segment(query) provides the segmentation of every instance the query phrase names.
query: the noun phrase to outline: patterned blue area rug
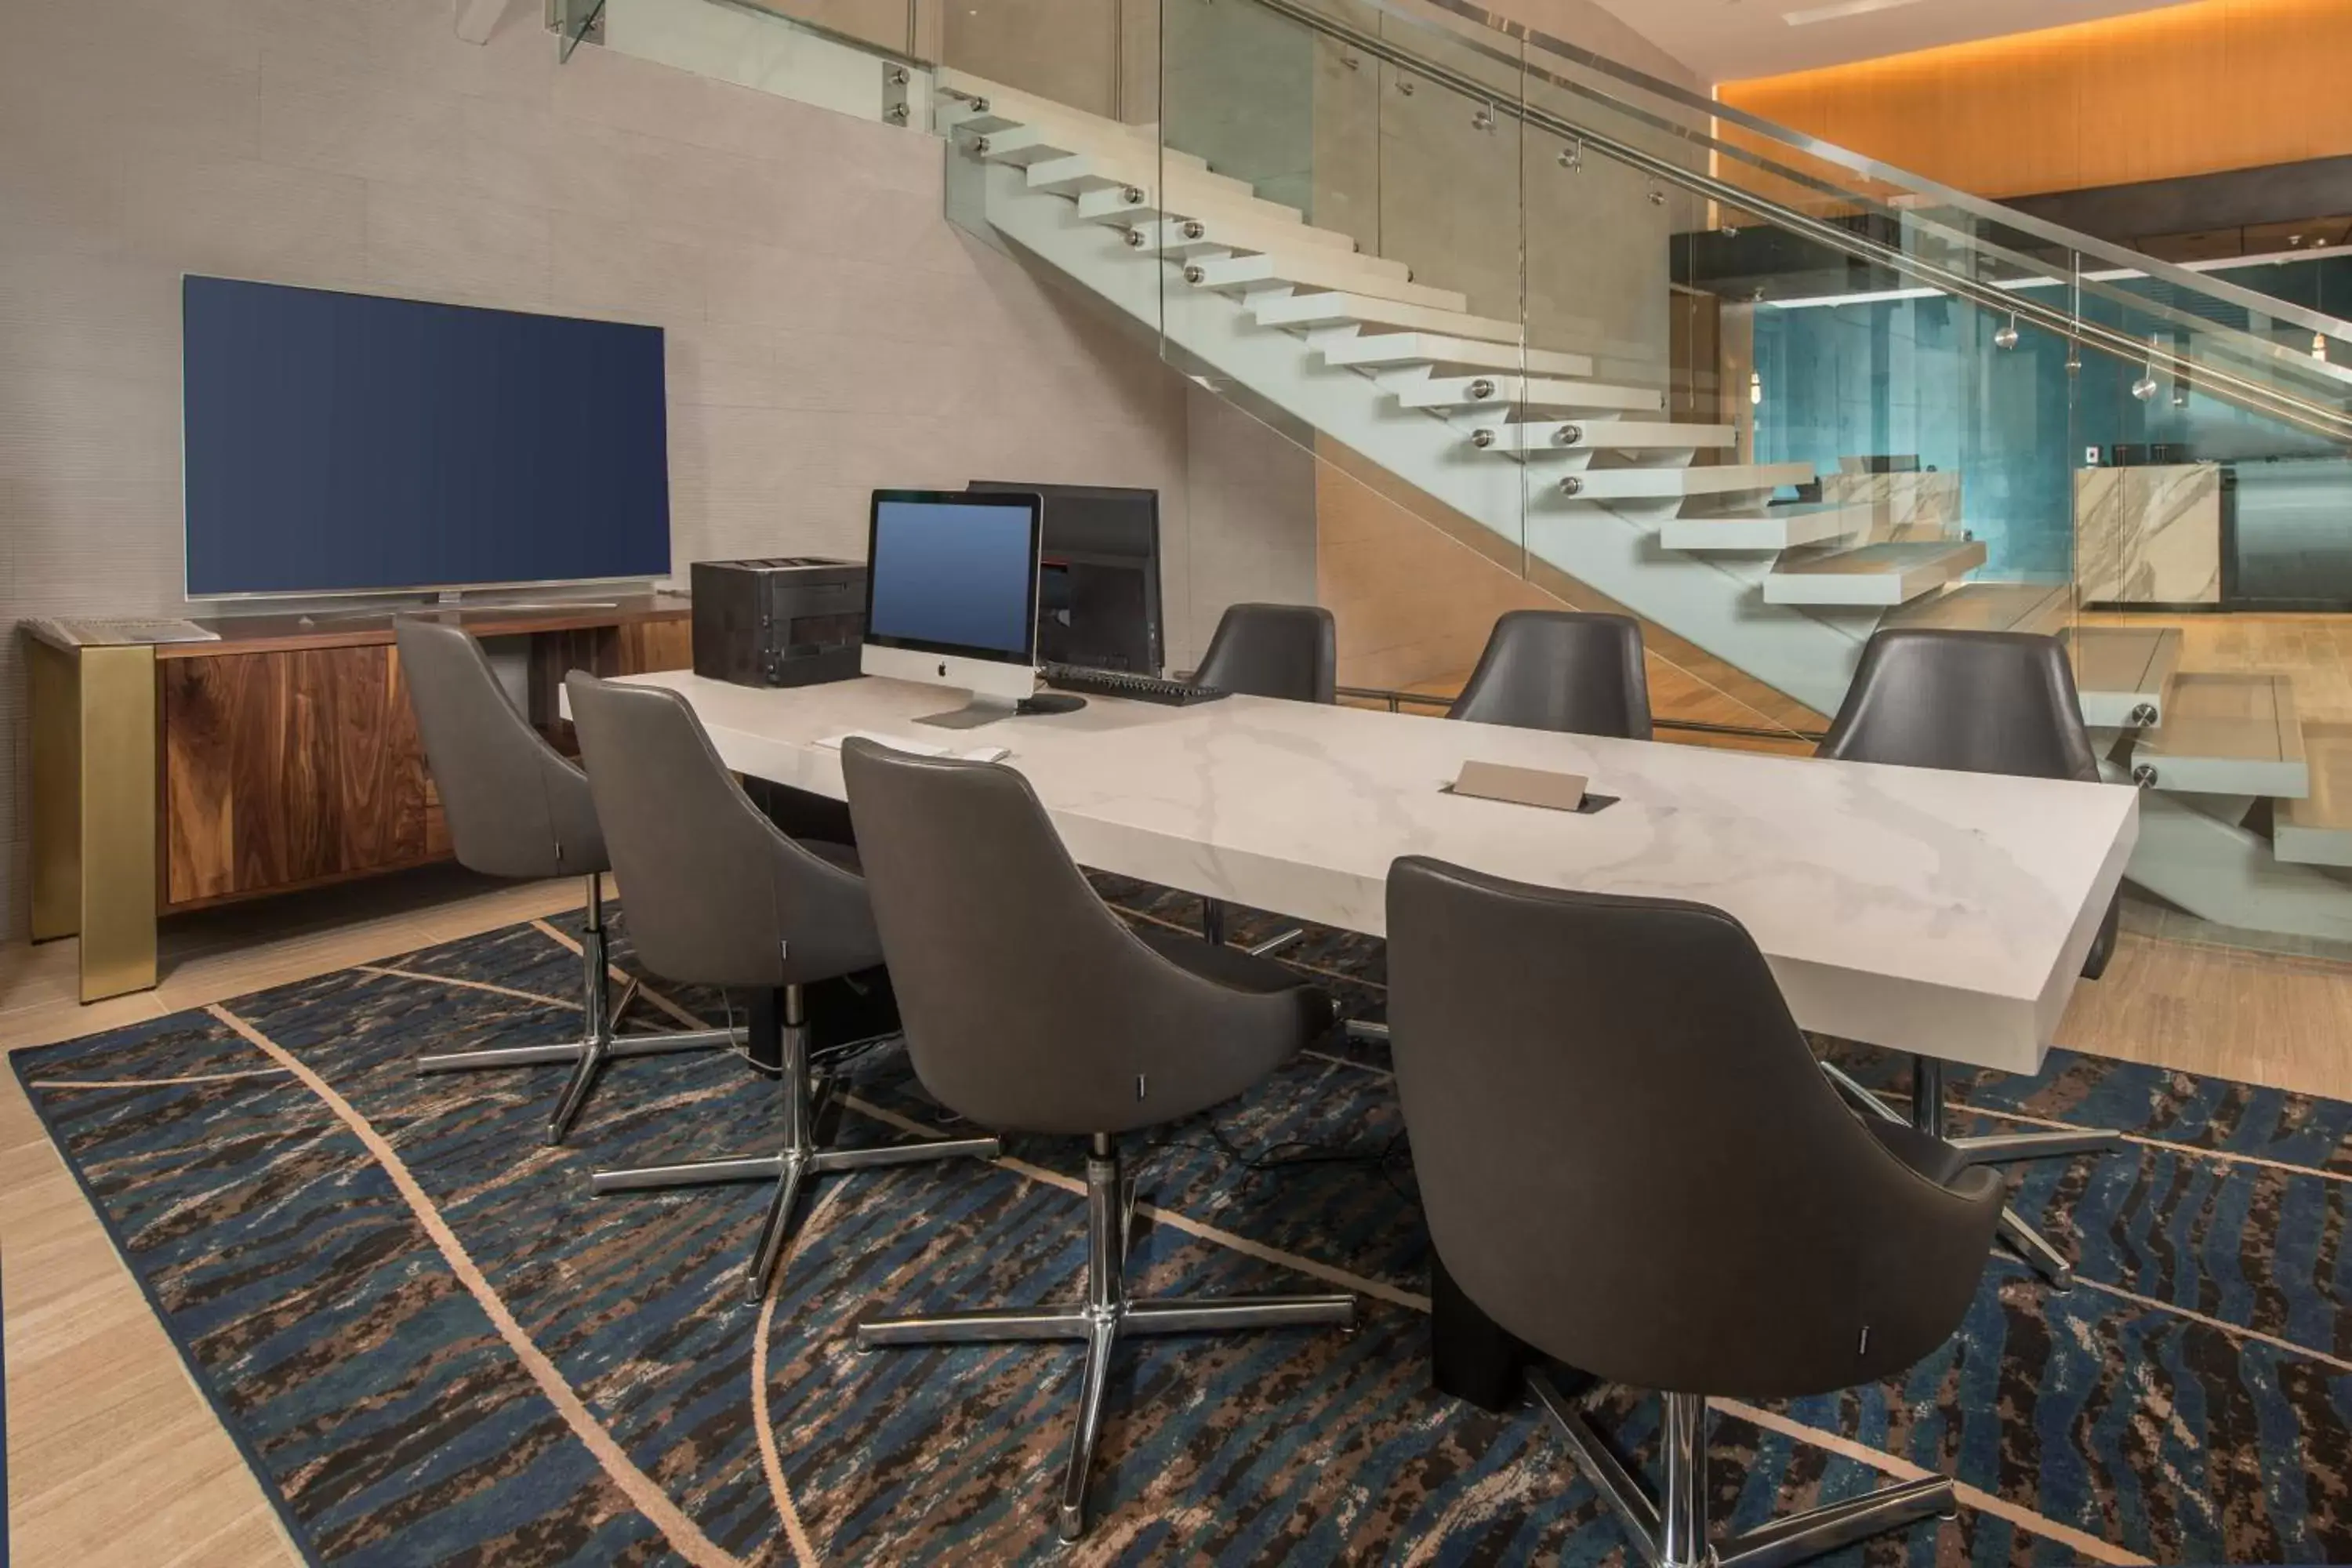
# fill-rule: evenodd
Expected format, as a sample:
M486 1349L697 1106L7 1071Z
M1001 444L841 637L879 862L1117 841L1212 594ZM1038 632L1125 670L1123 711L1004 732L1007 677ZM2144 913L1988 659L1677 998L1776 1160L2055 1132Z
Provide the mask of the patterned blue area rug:
M545 1150L539 1134L564 1069L421 1079L417 1054L565 1037L576 921L521 926L13 1058L35 1104L298 1539L316 1561L339 1563L1625 1563L1630 1546L1555 1440L1528 1415L1489 1415L1429 1387L1426 1245L1383 1053L1333 1039L1248 1096L1136 1152L1145 1194L1135 1284L1151 1293L1350 1288L1364 1294L1363 1329L1139 1342L1123 1349L1082 1546L1060 1548L1051 1521L1078 1363L1066 1346L856 1352L847 1329L860 1312L1070 1298L1083 1272L1076 1145L1016 1139L1002 1162L917 1166L824 1182L771 1299L743 1301L739 1274L768 1195L761 1185L593 1197L591 1168L761 1150L772 1134L773 1089L725 1053L634 1059L611 1070L569 1147ZM2058 1295L2000 1253L1959 1334L1902 1379L1811 1401L1716 1405L1709 1479L1716 1518L1738 1526L1934 1469L1961 1483L1960 1515L1829 1559L1885 1564L2352 1560L2352 1331L2345 1240L2352 1106L2057 1052L2039 1077L1959 1079L1982 1128L2105 1124L2133 1135L2120 1154L2017 1168L2015 1204L2077 1261L2082 1283ZM841 1131L853 1142L953 1127L890 1053L861 1068ZM1320 932L1286 956L1321 973L1353 1011L1380 1007L1380 945ZM1598 1415L1637 1460L1651 1455L1655 1401L1602 1389ZM1103 879L1104 891L1137 920L1190 921L1192 900ZM1893 1062L1842 1048L1864 1079L1895 1088ZM717 1020L720 997L665 991L678 1010Z

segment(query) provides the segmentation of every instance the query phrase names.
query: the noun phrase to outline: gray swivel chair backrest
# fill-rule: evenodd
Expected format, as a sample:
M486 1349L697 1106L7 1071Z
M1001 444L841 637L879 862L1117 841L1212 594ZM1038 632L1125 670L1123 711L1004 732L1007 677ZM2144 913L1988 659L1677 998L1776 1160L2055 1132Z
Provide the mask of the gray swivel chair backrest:
M1239 694L1328 704L1336 700L1336 626L1329 610L1314 605L1244 603L1228 606L1192 679L1195 683Z
M1637 623L1622 615L1517 609L1498 617L1473 675L1446 714L1451 719L1559 731L1646 740L1653 734L1641 631Z
M1150 948L1108 910L1078 870L1025 778L1003 765L912 756L853 738L842 750L847 794L911 1060L923 1085L939 1101L986 1128L1050 1134L1118 1133L1190 1115L1243 1091L1287 1057L1300 1039L1296 993L1244 993L1182 969Z
M1834 721L1816 754L1827 758L1967 772L2088 782L2100 778L2065 648L2054 637L2035 634L1927 628L1887 628L1873 634ZM2120 902L2111 904L2081 972L2086 978L2098 979L2113 954Z
M1894 1154L1845 1108L1815 1062L1754 942L1732 917L1701 905L1539 889L1416 857L1397 860L1387 882L1389 1010L1401 1098L1432 1239L1449 1273L1479 1307L1515 1337L1603 1378L1675 1393L1793 1396L1850 1386L1909 1364L1948 1336L1974 1296L2001 1200L1999 1176L1979 1169L1944 1187Z
M1872 635L1834 722L1816 754L1828 758L2032 777L2095 781L2099 777L2064 647L2054 638L2035 634L1925 628L1887 628Z
M463 866L484 874L517 878L589 875L607 869L606 850L587 781L580 770L553 749L510 702L478 643L459 626L402 616L394 623L401 679L406 686L455 853Z
M862 880L855 872L807 850L776 829L744 795L684 700L666 689L613 684L577 670L566 678L572 710L638 956L655 973L677 981L721 986L772 988L833 978L877 964L882 959Z

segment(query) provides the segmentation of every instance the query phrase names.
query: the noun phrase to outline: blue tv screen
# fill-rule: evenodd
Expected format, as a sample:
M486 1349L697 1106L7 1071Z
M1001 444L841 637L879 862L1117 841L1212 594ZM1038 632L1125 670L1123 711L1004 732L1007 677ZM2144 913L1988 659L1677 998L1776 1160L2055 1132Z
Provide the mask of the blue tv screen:
M184 279L184 469L188 597L373 591L664 576L670 571L664 342L661 329L193 276Z

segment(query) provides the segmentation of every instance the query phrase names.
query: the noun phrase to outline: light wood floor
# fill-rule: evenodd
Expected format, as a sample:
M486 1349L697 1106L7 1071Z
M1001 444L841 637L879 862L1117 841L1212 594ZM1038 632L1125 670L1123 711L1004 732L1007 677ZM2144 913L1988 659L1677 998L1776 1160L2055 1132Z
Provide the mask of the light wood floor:
M2281 674L2292 679L2297 714L2306 720L2352 721L2352 616L2279 613L2203 615L2098 612L2081 615L2082 624L2148 629L2162 626L2179 627L2183 633L2181 668L2186 671L2238 674Z
M0 1326L5 1324L8 1516L12 1562L29 1568L292 1568L301 1562L262 1489L213 1412L10 1072L0 1071ZM0 1049L19 1049L131 1023L579 906L583 890L572 881L500 888L438 870L368 887L191 918L166 931L159 989L84 1007L74 1002L76 952L71 941L0 950Z
M201 1394L10 1073L0 1072L0 1256L4 1256L10 1524L15 1560L27 1568L277 1568L299 1563L271 1506ZM541 884L484 892L463 879L432 874L415 880L219 915L171 933L163 984L154 993L82 1008L70 1000L74 955L70 942L0 950L0 1049L21 1048L152 1017L577 906L576 883ZM2080 1050L2352 1099L2352 963L2210 947L2126 929L2105 980L2079 988L2059 1038Z

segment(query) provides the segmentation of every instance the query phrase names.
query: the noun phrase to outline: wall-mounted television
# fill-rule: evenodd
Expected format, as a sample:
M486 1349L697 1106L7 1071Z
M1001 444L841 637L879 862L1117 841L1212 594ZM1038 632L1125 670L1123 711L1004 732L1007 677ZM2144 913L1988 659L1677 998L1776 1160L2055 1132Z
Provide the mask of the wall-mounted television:
M664 342L660 328L191 276L184 280L184 491L187 597L352 594L653 579L670 572Z

